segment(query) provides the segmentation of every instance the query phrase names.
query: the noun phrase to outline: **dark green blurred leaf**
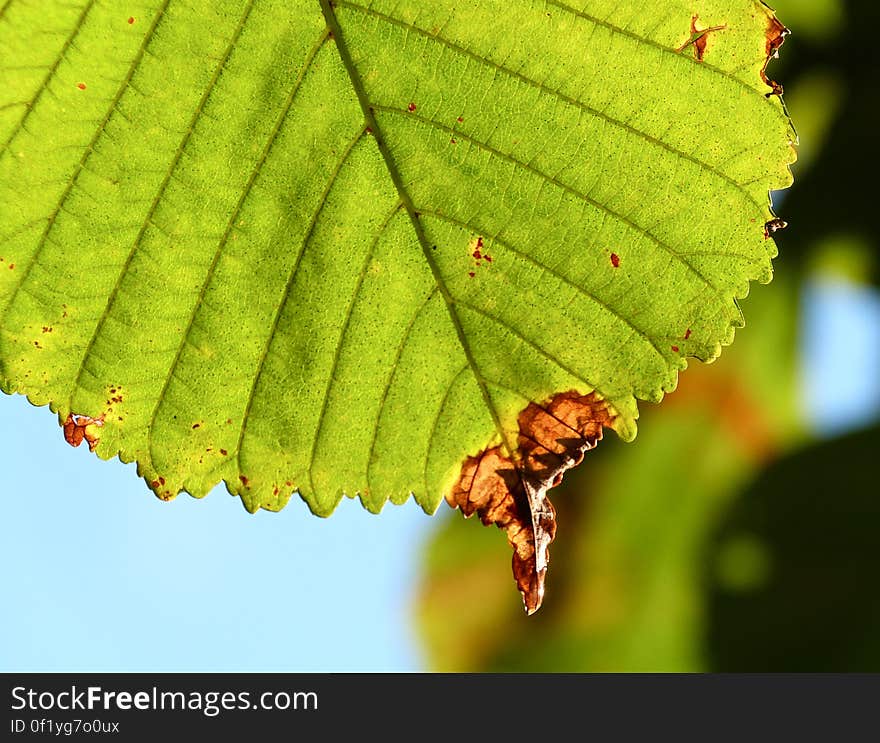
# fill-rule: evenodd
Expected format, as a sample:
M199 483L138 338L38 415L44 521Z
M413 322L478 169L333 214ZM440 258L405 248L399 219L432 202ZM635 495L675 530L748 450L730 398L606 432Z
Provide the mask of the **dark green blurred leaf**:
M877 456L880 451L880 426L869 430L806 448L771 465L740 497L719 530L705 562L711 573L709 652L713 668L723 671L880 671L880 495L877 482ZM754 572L755 560L762 565Z

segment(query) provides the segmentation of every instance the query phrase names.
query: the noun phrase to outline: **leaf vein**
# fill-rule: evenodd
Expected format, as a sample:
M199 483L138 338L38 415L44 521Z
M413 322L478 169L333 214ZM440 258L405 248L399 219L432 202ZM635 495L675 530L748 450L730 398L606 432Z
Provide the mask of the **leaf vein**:
M168 186L201 117L219 78L233 51L236 43L247 21L256 0L249 0L235 30L228 43L223 56L215 68L211 78L199 101L191 118L187 129L176 151L144 219L114 284L104 309L98 321L81 360L71 393L71 397L79 387L83 371L86 367L88 359L112 311L113 306L136 253ZM153 35L160 14L154 22L149 35ZM170 0L166 0L162 9L163 13Z
M651 337L646 332L596 296L555 270L530 255L515 247L510 243L494 235L492 242L499 245L505 250L529 262L537 268L551 275L573 289L584 298L588 299L626 325L649 345L664 363L668 363L666 357ZM419 209L420 213L481 234L486 234L486 231L480 229L477 225L445 215L439 212L426 209Z
M385 383L378 410L375 423L372 429L371 440L367 460L366 481L368 494L372 492L370 481L370 471L374 458L375 449L382 416L391 387L397 371L400 359L408 343L412 331L418 319L430 302L439 293L439 287L435 285L412 315L396 350L394 359L391 365L391 370Z
M365 135L365 130L361 127L357 134L350 142L330 175L305 235L279 301L268 336L256 369L245 407L235 453L239 471L242 472L241 453L252 406L256 396L256 392L265 367L265 363L276 334L302 260L327 201L329 195L339 175L352 152Z
M677 157L687 161L723 180L733 187L758 209L764 208L744 186L715 166L636 127L586 103L492 60L484 57L441 36L404 22L375 10L344 0L340 0L335 4L359 11L383 21L413 31L429 40L437 43L460 55L464 56L493 69L495 73L502 73L539 90L627 132L653 146L658 147Z
M724 299L722 291L671 246L625 215L612 209L608 206L558 179L523 161L511 154L497 149L486 143L457 131L424 116L398 108L376 104L371 104L375 110L407 117L442 131L455 132L457 137L473 144L479 148L513 165L531 173L547 184L553 185L590 205L649 239L688 269L708 287L717 293L719 298Z
M105 128L139 65L159 23L171 0L165 0L155 17L142 42L138 52L135 56L107 111L88 144L73 173L69 178L54 210L47 218L47 223L42 232L32 257L23 268L5 306L0 314L0 325L29 276L33 266L37 264L43 249L50 240L50 235L58 217L65 209L65 205L88 161L95 149L96 144L104 132Z
M53 78L76 37L85 25L86 19L98 0L89 0L82 10L59 52L43 79L38 89L27 104L23 114L12 130L0 149L4 153L8 151L12 143L17 137L24 127L25 123L29 118L43 94L48 88L49 81ZM0 10L0 19L4 14L11 4L11 0Z
M148 429L148 445L153 458L153 443L152 430L165 395L174 376L202 305L207 289L211 282L239 214L244 206L261 171L269 157L305 78L314 60L329 38L329 30L325 29L309 52L266 141L262 150L250 173L242 192L231 214L221 237L190 317L184 330L182 338L166 377L150 418Z
M324 423L326 411L338 366L339 360L355 305L363 284L371 260L379 242L393 219L403 207L402 203L398 202L385 218L369 247L359 272L357 282L350 301L347 307L339 338L335 350L324 394L318 419L318 426L313 438L309 459L307 474L313 496L317 493L312 477L312 471Z

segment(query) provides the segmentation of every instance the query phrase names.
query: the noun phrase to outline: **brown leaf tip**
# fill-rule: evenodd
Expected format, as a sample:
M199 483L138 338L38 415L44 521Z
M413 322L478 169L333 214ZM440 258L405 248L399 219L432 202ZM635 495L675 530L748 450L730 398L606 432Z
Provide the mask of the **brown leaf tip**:
M771 15L769 19L766 34L766 59L763 67L761 71L761 77L764 83L770 87L771 91L766 94L768 98L774 95L782 96L783 92L783 86L768 77L767 73L767 69L771 60L779 57L779 50L790 31L775 16Z
M477 512L484 526L493 524L505 530L513 552L512 566L514 576L528 614L533 614L542 605L549 554L549 546L556 534L555 511L547 496L547 491L561 482L566 471L579 464L587 451L595 447L602 437L604 428L612 425L614 416L606 403L595 393L584 395L574 391L555 394L545 405L530 403L518 416L519 431L516 451L510 454L500 445L465 459L458 479L445 498L451 507L460 509L466 518Z

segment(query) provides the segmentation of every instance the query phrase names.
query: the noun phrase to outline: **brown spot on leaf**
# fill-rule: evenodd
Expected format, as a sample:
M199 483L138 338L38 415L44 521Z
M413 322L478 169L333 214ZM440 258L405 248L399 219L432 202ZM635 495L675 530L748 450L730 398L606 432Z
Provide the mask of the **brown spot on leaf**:
M245 488L249 487L249 479L245 476L240 474L239 478Z
M415 112L417 108L416 104L414 102L410 102L407 108L409 112Z
M611 253L610 258L611 263L614 268L619 268L620 264L620 257L615 253Z
M85 415L69 414L63 425L64 436L66 441L73 447L78 447L84 439L88 444L90 451L94 451L99 441L99 436L89 429L90 426L101 427L104 425L104 415L94 418Z
M583 395L575 391L556 394L545 406L531 403L518 416L519 432L516 451L511 454L499 445L465 460L458 479L445 498L451 507L459 507L466 518L477 512L484 526L494 524L505 530L513 552L513 573L528 613L533 614L542 605L550 544L554 540L556 529L555 511L547 496L547 491L561 482L564 473L581 462L585 452L595 447L603 433L603 428L611 426L614 416L606 403L594 393Z
M690 33L690 38L681 46L676 50L679 54L689 47L693 48L694 57L696 61L702 62L705 55L710 33L726 30L726 25L713 26L701 29L697 28L698 15L694 15L691 20Z
M77 88L80 90L86 90L87 85L84 83L81 82L77 84Z
M129 25L133 25L135 23L135 19L134 17L130 17L126 20Z
M221 448L220 450L219 450L222 456L227 456L228 453L227 450Z
M675 353L679 353L680 349L677 345L673 345L672 347L671 345L671 350Z
M767 222L764 227L764 237L767 239L776 232L787 228L788 223L783 220L778 218L775 218Z

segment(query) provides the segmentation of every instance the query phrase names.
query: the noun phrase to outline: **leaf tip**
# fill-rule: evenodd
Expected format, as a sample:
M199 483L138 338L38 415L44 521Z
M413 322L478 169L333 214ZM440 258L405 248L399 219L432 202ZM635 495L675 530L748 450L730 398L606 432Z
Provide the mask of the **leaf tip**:
M500 446L489 448L475 456L468 456L462 465L458 479L446 495L447 503L467 517L477 514L484 525L495 525L504 530L513 550L512 571L528 615L535 613L543 603L550 545L556 534L556 513L547 495L548 490L560 484L565 472L581 463L585 453L596 446L606 427L612 427L616 416L606 402L594 392L584 395L575 390L556 394L542 406L531 401L518 416L519 435L516 452L510 453Z

